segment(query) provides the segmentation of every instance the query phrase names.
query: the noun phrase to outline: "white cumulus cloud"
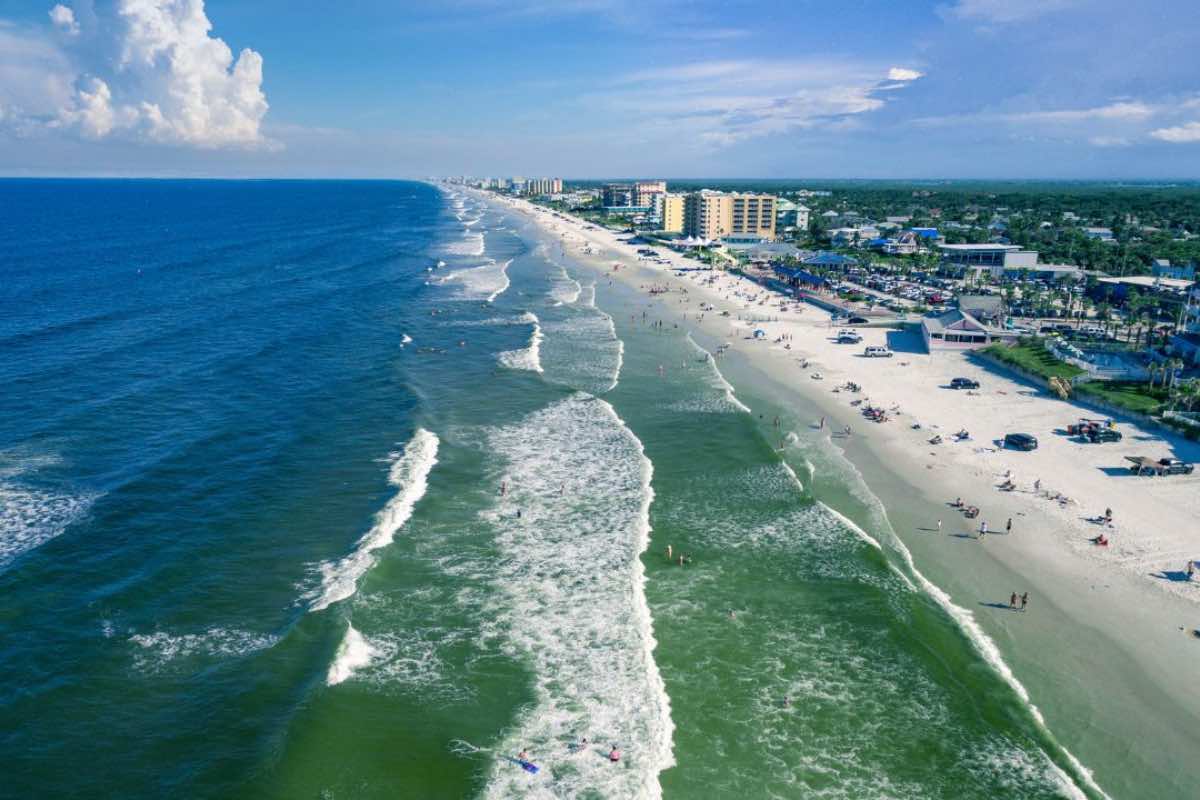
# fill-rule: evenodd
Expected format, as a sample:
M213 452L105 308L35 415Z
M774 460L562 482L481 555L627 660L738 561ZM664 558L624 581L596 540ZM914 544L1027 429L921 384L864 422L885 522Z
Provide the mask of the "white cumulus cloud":
M49 12L49 16L53 24L60 30L70 35L75 35L79 33L80 28L72 8L57 3Z
M263 58L249 47L235 55L225 40L215 36L203 0L117 0L101 8L75 3L83 14L62 3L49 9L50 27L0 29L0 107L6 108L5 126L11 129L74 132L90 139L121 138L208 149L234 147L247 148L276 146L261 132L268 105L263 88Z
M924 73L913 69L898 67L893 67L889 69L887 77L889 81L899 81L903 82L912 81L923 77Z
M1172 143L1191 143L1200 142L1200 121L1193 121L1176 126L1157 129L1150 132L1150 136L1159 140Z

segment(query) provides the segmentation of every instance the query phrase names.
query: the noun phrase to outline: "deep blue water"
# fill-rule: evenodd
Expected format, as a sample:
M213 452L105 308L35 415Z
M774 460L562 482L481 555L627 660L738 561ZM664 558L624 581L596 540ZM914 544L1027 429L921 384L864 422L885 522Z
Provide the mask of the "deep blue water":
M0 616L0 726L7 740L1 771L10 787L139 789L194 786L198 775L257 757L272 715L286 712L313 665L270 657L255 669L225 661L174 665L214 650L251 657L287 632L302 617L306 565L342 554L362 531L387 488L378 461L411 435L416 399L395 359L425 277L430 243L445 220L436 190L414 183L142 181L2 181L0 185ZM73 780L61 767L80 763L86 753L113 775L113 782ZM165 770L157 758L192 765Z

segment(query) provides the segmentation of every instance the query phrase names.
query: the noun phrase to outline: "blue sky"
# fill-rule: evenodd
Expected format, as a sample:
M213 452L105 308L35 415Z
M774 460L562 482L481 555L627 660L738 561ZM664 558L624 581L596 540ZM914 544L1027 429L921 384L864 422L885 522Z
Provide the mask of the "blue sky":
M0 0L0 174L389 177L437 174L606 176L883 178L992 177L1200 179L1200 3L1195 0L892 0L694 3L677 0L462 0L413 3L347 0L335 4L269 0Z

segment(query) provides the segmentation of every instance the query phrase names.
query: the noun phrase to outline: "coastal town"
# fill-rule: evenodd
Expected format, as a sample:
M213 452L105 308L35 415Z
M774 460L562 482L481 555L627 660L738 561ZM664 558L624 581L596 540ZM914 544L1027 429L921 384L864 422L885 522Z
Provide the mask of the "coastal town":
M1158 260L1114 274L1082 264L1044 263L1040 253L996 233L979 242L950 241L956 234L894 215L880 223L848 209L830 224L858 217L856 229L889 234L848 236L844 228L819 229L833 215L813 207L848 204L833 191L796 189L790 196L715 190L669 193L663 180L575 188L556 179L541 184L562 192L531 193L521 182L463 181L535 219L581 259L644 292L656 313L672 312L719 344L709 357L724 359L736 353L817 409L801 430L786 432L782 442L823 440L843 451L864 447L945 510L914 526L917 531L981 541L1002 533L1010 549L989 551L1003 561L1052 564L1053 581L1082 590L1122 572L1127 583L1114 591L1113 615L1165 594L1175 628L1200 636L1194 615L1180 617L1170 602L1200 600L1200 546L1188 521L1200 517L1200 498L1193 463L1200 460L1200 377L1194 345L1200 340L1200 292L1194 279L1195 265ZM1091 219L1067 219L1073 235L1088 237ZM1175 230L1186 253L1193 244L1189 227ZM1007 609L1010 592L1001 591L997 603Z
M669 252L810 303L857 324L919 332L925 352L975 351L979 358L1002 362L1067 394L1112 411L1150 418L1191 438L1200 436L1200 311L1200 207L1192 193L1174 195L1168 190L1056 193L1047 188L987 187L976 192L958 188L789 188L770 193L752 187L708 189L689 181L676 187L663 180L566 183L560 178L460 178L456 181L503 195L519 197L620 235L651 263ZM1065 199L1078 200L1077 210L1063 207Z

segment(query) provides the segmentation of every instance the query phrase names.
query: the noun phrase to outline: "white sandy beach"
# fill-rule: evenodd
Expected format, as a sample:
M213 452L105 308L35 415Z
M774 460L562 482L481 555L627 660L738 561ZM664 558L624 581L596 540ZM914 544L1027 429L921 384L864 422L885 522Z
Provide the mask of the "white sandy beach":
M654 298L664 319L673 314L713 340L731 342L729 361L747 364L827 418L824 429L816 430L817 419L801 420L795 433L806 440L820 439L874 476L870 484L918 565L961 606L974 609L984 625L1037 702L1053 707L1052 693L1072 681L1073 715L1090 715L1084 724L1095 736L1119 740L1162 725L1182 727L1178 754L1164 753L1162 769L1193 749L1200 736L1200 695L1193 684L1200 665L1200 582L1183 579L1188 559L1200 559L1200 476L1135 477L1127 470L1126 454L1200 460L1200 445L1117 419L1123 442L1087 445L1054 432L1079 418L1106 416L1075 403L1061 401L1007 373L975 364L964 353L926 353L916 333L861 327L862 344L836 344L828 313L768 291L746 279L716 271L696 270L697 262L670 253L671 267L638 261L635 249L611 233L518 200L503 200L563 240L566 252L634 287L668 289ZM1007 601L1010 587L1031 593L1039 617L1014 624L984 601ZM1036 435L1041 446L1034 452L1003 450L995 441L1016 430ZM887 423L871 423L852 402L891 409ZM1046 669L1036 652L1045 646L1065 649L1055 669ZM981 381L977 393L947 389L950 378L961 376ZM864 346L888 344L897 352L892 359L862 357ZM971 521L947 504L958 496L981 512ZM1088 521L1112 508L1113 527ZM832 391L850 380L864 387L860 393ZM978 523L985 519L992 534L977 542ZM1101 531L1111 539L1107 548L1091 542ZM968 429L971 439L957 443L951 434ZM1009 472L1017 490L999 490ZM767 333L760 341L749 336L756 327ZM943 443L931 446L929 439L940 432ZM837 435L848 424L851 437ZM1013 534L1003 535L1011 517Z

